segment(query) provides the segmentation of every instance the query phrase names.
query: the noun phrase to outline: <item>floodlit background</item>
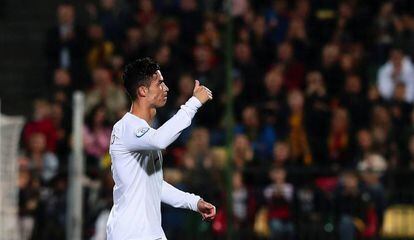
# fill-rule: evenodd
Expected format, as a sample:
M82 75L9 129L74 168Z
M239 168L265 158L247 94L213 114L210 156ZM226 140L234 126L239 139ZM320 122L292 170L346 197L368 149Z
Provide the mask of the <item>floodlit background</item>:
M129 108L129 100L123 91L121 75L124 65L140 57L151 56L158 62L170 91L167 106L158 111L155 128L169 119L192 94L194 79L198 80L213 91L215 97L198 112L192 124L164 153L164 178L182 190L196 193L217 206L218 212L215 221L203 222L197 213L163 206L163 227L169 239L286 239L333 240L414 238L414 64L411 59L414 55L414 1L404 0L88 0L81 1L31 0L0 0L0 86L1 112L0 123L0 239L10 240L21 239L84 239L105 240L105 223L112 204L112 181L108 151L111 127Z

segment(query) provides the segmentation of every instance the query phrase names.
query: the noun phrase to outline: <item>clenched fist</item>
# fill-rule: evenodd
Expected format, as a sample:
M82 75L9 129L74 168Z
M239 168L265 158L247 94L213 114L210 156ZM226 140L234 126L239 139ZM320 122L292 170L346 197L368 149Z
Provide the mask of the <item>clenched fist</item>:
M210 203L207 202L202 199L200 199L197 204L198 212L202 215L202 219L205 220L212 220L215 218L216 214L216 210L215 206Z
M210 100L213 98L211 90L204 86L200 85L200 82L197 80L195 80L195 86L193 92L193 96L194 96L203 104L209 100Z

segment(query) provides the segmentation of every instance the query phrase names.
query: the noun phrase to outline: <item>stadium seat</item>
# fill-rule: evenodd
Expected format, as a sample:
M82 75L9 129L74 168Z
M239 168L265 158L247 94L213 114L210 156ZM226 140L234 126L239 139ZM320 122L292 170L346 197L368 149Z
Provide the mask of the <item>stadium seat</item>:
M400 205L394 205L387 208L385 212L384 217L382 229L381 233L382 237L389 238L414 238L414 205L404 205L398 204Z

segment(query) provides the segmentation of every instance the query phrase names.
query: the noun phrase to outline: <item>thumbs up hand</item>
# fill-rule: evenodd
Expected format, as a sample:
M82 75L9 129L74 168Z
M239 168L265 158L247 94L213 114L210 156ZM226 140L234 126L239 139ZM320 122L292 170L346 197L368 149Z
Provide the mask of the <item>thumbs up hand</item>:
M211 90L206 87L202 85L199 84L201 83L197 80L195 80L195 84L193 92L193 96L194 96L203 104L209 100L210 100L213 98Z

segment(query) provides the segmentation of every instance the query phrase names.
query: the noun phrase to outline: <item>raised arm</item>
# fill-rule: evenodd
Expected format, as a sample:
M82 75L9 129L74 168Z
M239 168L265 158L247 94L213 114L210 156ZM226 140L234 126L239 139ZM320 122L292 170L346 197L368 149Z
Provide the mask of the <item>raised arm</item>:
M164 149L177 139L181 132L190 125L193 118L198 109L207 101L212 98L212 94L210 90L204 86L200 86L199 82L196 79L193 95L185 104L181 106L180 110L171 118L160 127L156 129L151 128L147 123L143 123L147 126L136 127L138 129L129 129L124 133L127 139L124 143L128 151L149 150L155 150Z
M137 129L132 129L128 131L130 132L125 132L127 139L124 143L128 151L149 150L165 149L169 145L178 138L181 132L191 124L191 121L201 104L197 98L193 97L186 102L177 113L160 127L156 129L151 128L147 123L146 126L137 127Z

